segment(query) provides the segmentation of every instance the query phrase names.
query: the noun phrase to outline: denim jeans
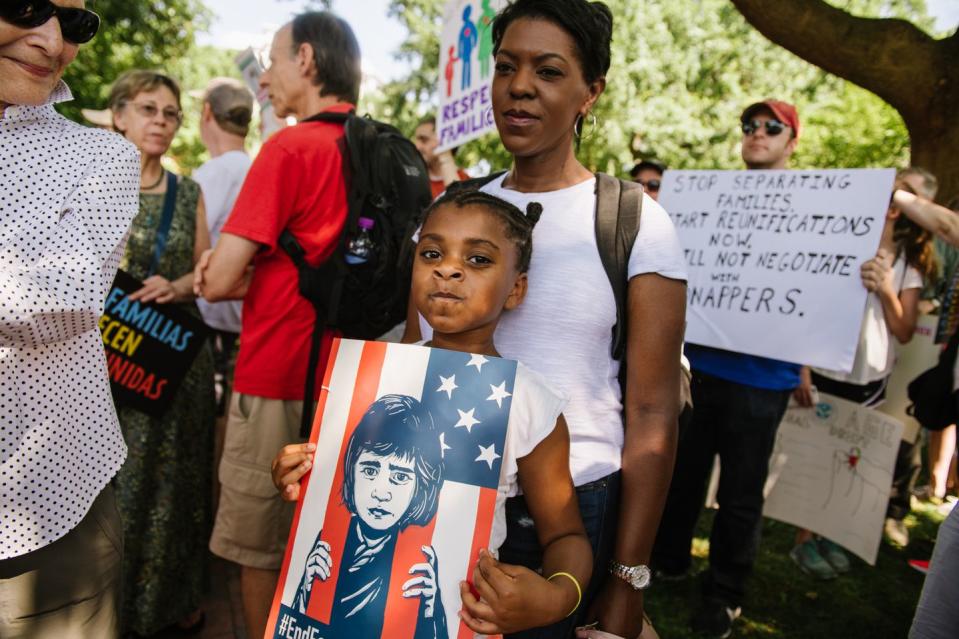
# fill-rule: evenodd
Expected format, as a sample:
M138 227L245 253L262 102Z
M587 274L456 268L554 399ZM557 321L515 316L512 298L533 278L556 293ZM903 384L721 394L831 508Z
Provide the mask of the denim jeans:
M591 603L606 577L616 538L620 490L620 472L615 473L576 488L580 511L593 553L593 572L581 604L575 613L551 626L533 629L507 635L506 639L563 639L572 636L575 627L582 624ZM523 496L517 496L506 501L507 538L499 550L499 557L502 562L522 566L541 572L543 555L532 519Z
M675 574L688 570L691 564L691 543L697 521L703 507L707 483L716 453L720 456L721 470L717 499L720 507L715 517L710 538L710 566L704 582L704 595L722 599L734 607L741 604L758 549L762 525L763 489L778 427L787 406L790 392L761 389L694 372L692 386L694 410L692 420L680 433L675 469L653 552L653 564L656 569Z

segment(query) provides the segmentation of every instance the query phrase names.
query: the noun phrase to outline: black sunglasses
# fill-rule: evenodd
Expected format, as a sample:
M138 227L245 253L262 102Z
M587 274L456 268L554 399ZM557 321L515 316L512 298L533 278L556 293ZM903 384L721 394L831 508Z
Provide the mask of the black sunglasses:
M776 136L783 132L787 125L775 119L765 121L764 125L767 135L772 136ZM759 129L764 124L757 120L752 120L742 122L742 132L746 135L751 135Z
M85 9L61 7L55 4L50 0L4 0L0 5L0 16L3 20L20 28L27 29L35 28L44 24L55 16L59 22L62 35L65 40L75 44L82 44L91 40L97 32L100 24L100 17L95 13Z
M646 190L651 192L655 192L659 190L661 186L661 181L658 179L653 179L645 181L637 179L635 181L643 186Z

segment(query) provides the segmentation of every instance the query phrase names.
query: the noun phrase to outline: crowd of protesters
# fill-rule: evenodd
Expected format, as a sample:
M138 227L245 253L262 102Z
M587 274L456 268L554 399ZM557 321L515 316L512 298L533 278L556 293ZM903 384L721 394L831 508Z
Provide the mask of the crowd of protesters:
M304 12L276 31L261 80L277 116L299 122L270 136L252 160L245 149L254 109L253 94L239 81L217 78L201 91L200 133L211 159L190 177L175 175L161 163L182 124L181 86L165 73L135 69L111 81L109 120L101 129L84 128L57 114L53 105L72 99L62 73L100 25L81 0L15 0L0 7L0 637L109 637L201 630L210 552L239 566L244 621L250 636L264 636L300 488L316 450L300 432L315 308L300 292L297 266L281 245L282 232L293 234L311 265L332 259L348 219L350 185L342 122L327 116L355 111L360 91L360 47L348 23L328 12ZM687 273L679 238L658 198L666 166L655 158L638 161L618 188L642 201L642 223L614 284L593 216L609 182L576 159L578 143L596 123L591 113L607 86L614 16L603 3L580 0L515 0L488 22L495 64L490 94L497 133L511 160L509 169L477 181L456 164L456 150L437 152L436 120L428 115L409 133L422 158L434 204L423 212L412 270L412 291L402 341L516 359L528 381L529 421L510 431L514 457L500 481L495 547L476 564L476 591L462 588L463 620L474 632L512 637L652 636L642 599L651 579L689 579L692 543L715 456L722 462L701 601L689 616L693 630L708 637L727 637L741 611L761 541L763 491L779 424L791 399L809 407L817 389L871 407L881 404L895 363L894 341L910 342L923 306L940 309L939 342L959 336L959 208L936 205L936 177L916 166L899 171L876 256L860 266L868 297L853 372L830 371L683 342ZM118 267L144 283L129 300L175 306L213 329L161 417L113 401L98 325ZM909 544L905 521L913 494L948 507L954 483L955 425L928 436L930 486L916 489L923 439L900 445L884 532L890 544ZM959 515L953 509L940 532L910 636L939 639L959 634ZM739 120L743 164L749 170L785 170L802 137L800 113L786 101L769 99L746 105ZM790 555L800 569L824 580L850 570L850 561L836 543L801 530ZM454 285L473 291L458 316L428 293ZM481 240L495 248L478 269L468 246ZM319 369L330 355L334 332L323 332ZM492 571L518 580L515 589L489 578ZM693 408L682 412L686 379Z

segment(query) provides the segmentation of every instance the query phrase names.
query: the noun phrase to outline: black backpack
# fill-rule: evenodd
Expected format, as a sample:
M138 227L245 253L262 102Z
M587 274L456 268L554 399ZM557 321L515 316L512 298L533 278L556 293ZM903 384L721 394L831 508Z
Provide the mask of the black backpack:
M631 251L639 232L643 198L643 187L637 183L619 179L603 173L596 173L596 192L597 204L595 226L595 233L600 256L614 294L616 306L616 322L613 328L611 356L620 363L619 380L624 400L626 387L626 363L628 296L628 264ZM689 415L692 407L690 387L690 373L684 367L681 371L680 390L680 416ZM503 175L505 170L485 177L457 182L453 188L478 189Z
M330 257L318 266L309 265L301 246L287 229L280 234L279 244L297 266L299 291L312 305L316 315L309 356L300 436L308 437L312 425L314 392L322 337L325 328L337 329L346 337L366 340L375 339L404 320L407 312L413 246L411 238L431 197L427 168L415 146L393 126L353 113L325 112L303 120L344 124L344 135L341 146L348 193L348 215L338 245ZM363 264L348 264L345 258L348 243L359 231L359 217L372 218L374 225L370 231L374 247L373 257Z
M927 430L940 431L955 423L959 417L956 394L953 390L954 380L953 372L959 346L959 331L956 331L950 338L945 349L941 351L936 365L916 377L907 387L907 393L910 403L905 412L916 420Z

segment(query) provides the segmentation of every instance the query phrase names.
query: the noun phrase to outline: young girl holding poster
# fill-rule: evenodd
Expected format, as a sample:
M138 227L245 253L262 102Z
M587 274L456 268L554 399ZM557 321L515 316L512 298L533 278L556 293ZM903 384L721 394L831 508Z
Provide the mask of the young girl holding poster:
M494 553L506 538L505 500L523 490L544 554L542 575L524 567L500 563L492 554L482 551L472 576L472 587L464 581L459 585L463 606L460 616L472 631L488 635L513 632L552 624L576 612L592 571L592 554L578 510L578 504L569 469L569 434L561 412L566 400L550 388L543 378L520 363L517 368L507 440L496 500L490 547ZM525 212L494 196L454 185L427 210L420 234L413 270L411 300L434 330L429 346L479 355L499 356L492 338L502 312L518 307L525 296L533 230L542 208L533 202ZM300 480L311 467L315 445L301 444L284 447L273 462L273 481L286 500L296 501L300 494ZM338 568L324 559L317 571L318 579Z
M869 292L854 364L851 372L802 368L800 385L795 392L796 400L803 406L813 405L812 388L869 407L879 406L885 398L886 385L895 363L895 353L892 337L904 344L911 340L917 322L919 296L924 280L935 279L938 269L931 234L901 214L900 210L891 204L888 210L877 255L861 265L862 284ZM845 554L837 545L825 538L814 538L813 533L804 529L797 532L796 544L789 554L802 570L820 579L830 579L849 570L850 564ZM915 192L908 179L915 174L900 171L894 188Z

